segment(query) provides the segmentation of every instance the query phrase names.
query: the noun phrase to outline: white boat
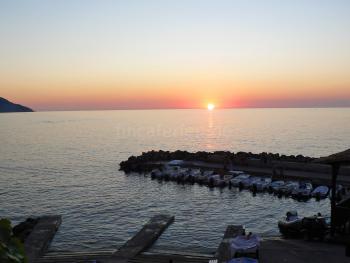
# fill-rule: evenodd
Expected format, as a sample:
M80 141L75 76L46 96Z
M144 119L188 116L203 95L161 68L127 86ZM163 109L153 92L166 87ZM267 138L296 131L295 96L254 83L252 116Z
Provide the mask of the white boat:
M230 174L226 174L223 176L224 186L226 186L230 184L230 181L233 177L234 176Z
M250 176L249 178L245 179L240 182L240 186L243 188L247 188L246 189L250 188L253 184L254 183L260 180L261 179L260 177Z
M220 175L218 174L214 174L210 176L209 175L208 184L211 187L219 187L224 186L224 182Z
M251 187L253 191L259 191L259 192L267 190L269 186L271 183L272 179L270 178L261 177L260 179L254 182L253 182Z
M188 169L186 168L180 168L177 176L177 182L185 182L187 179L189 175Z
M311 193L313 189L312 184L308 182L302 182L304 183L300 183L299 187L295 189L292 193L292 196L296 198L302 198L304 199L309 198L311 197Z
M210 177L213 173L213 171L203 171L200 176L197 177L197 182L201 184L203 184L208 183L209 175Z
M201 177L201 173L200 169L191 169L190 168L189 173L188 181L192 183L196 182L198 179L200 175Z
M176 180L177 177L181 168L177 166L165 166L163 170L164 175L165 174L164 178L170 180Z
M250 175L248 174L241 174L235 177L230 180L230 185L237 187L238 187L241 182L246 179L250 177Z
M274 193L278 193L278 192L282 186L286 184L285 183L283 180L276 180L278 181L274 181L270 184L269 189L269 191Z
M299 183L294 181L287 181L284 185L279 188L278 193L278 194L288 196L290 196L295 189L299 188Z
M311 196L316 198L317 199L321 199L326 198L329 192L329 188L326 186L319 186L317 187L312 191Z

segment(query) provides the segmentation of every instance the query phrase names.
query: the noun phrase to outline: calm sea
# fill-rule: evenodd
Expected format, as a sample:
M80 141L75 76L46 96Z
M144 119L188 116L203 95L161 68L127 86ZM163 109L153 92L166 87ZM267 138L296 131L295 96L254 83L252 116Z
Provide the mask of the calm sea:
M196 185L178 185L174 183L160 183L140 175L126 175L118 170L120 161L152 149L197 151L202 150L210 151L219 150L260 152L264 151L288 154L302 154L316 157L347 149L350 145L350 108L345 108L331 109L253 109L231 110L174 110L51 112L0 114L0 216L8 217L17 222L31 216L50 214L62 214L63 223L52 244L51 250L80 250L92 248L116 248L129 238L154 214L165 213L176 215L175 223L164 233L154 247L161 248L194 249L198 250L209 249L216 250L227 224L244 224L248 230L264 235L278 235L277 220L289 210L298 210L301 215L310 215L317 212L328 213L330 200L301 202L290 199L280 199L267 193L254 196L248 191L210 189Z

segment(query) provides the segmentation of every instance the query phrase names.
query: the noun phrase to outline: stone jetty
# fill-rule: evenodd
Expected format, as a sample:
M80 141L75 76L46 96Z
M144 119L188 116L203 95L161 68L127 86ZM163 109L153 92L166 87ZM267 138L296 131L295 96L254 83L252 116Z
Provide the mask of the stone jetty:
M329 165L316 163L314 161L316 158L300 155L284 155L276 153L270 153L264 152L260 153L219 151L211 152L191 152L178 150L173 152L161 150L157 151L153 151L144 152L138 156L130 156L127 160L120 162L120 169L126 173L136 172L137 173L147 173L156 168L160 168L166 163L173 160L182 160L182 166L199 168L209 170L240 170L256 176L267 176L276 179L307 180L311 181L316 185L330 185L331 175L331 168ZM342 184L346 186L350 186L350 167L342 167L339 172L338 183Z
M270 153L264 152L256 154L249 152L237 152L237 153L226 151L205 152L205 151L194 152L182 151L178 150L173 152L160 150L158 151L151 150L153 151L144 152L138 156L130 156L128 160L120 162L120 169L126 172L140 172L149 171L157 167L159 162L164 162L173 160L196 161L208 163L219 163L223 164L227 167L231 165L249 165L265 167L271 167L275 165L275 162L288 162L302 164L310 164L316 158L300 155L281 155L277 153Z

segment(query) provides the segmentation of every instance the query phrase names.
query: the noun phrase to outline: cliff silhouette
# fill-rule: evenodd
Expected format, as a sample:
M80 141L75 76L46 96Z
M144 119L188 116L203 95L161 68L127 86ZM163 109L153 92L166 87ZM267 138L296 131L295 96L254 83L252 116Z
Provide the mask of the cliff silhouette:
M1 97L0 98L0 113L9 112L33 112L33 110L28 107L13 103Z

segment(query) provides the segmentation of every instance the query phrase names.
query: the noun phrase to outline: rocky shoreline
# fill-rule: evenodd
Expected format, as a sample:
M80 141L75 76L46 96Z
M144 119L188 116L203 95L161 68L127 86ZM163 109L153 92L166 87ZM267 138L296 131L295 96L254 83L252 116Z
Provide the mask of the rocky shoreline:
M219 151L211 152L207 152L203 151L195 152L182 151L178 150L173 152L160 150L158 151L151 150L153 151L144 152L138 156L130 156L128 160L120 162L120 170L121 170L127 173L134 172L148 172L155 168L157 168L161 166L160 162L165 162L173 160L193 161L197 161L209 163L220 163L227 167L231 165L248 165L252 162L259 166L268 167L273 167L276 162L289 162L307 164L305 163L310 163L316 158L300 155L285 155L277 153L270 153L264 152L260 153L242 152Z

